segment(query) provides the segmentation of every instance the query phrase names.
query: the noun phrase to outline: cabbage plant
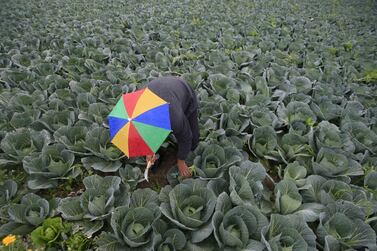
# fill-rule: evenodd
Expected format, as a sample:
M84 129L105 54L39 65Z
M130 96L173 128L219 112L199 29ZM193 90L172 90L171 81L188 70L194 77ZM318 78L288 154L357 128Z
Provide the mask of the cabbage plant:
M260 205L263 199L269 199L264 192L265 188L262 183L266 176L266 172L264 167L258 162L244 161L238 166L234 166L230 167L229 172L229 193L231 201L236 205Z
M35 121L30 125L32 129L39 130L43 130L43 129L47 130L52 133L56 131L58 129L63 126L72 126L77 120L77 115L75 111L66 110L58 111L49 110L43 114L39 119Z
M350 139L348 135L343 132L341 132L337 126L327 121L323 121L318 124L318 125L314 133L314 137L317 148L317 149L321 149L323 147L328 148L339 149L343 149L344 151L352 153L354 151L355 147L353 143Z
M21 129L16 131L5 134L7 135L2 140L0 144L3 153L0 153L0 166L15 165L21 164L24 157L29 155L35 152L40 152L45 145L49 144L52 141L48 132L44 130L39 132L33 130L25 129Z
M294 130L290 130L290 131L282 136L280 141L278 150L280 155L285 162L291 162L292 160L312 157L314 155L314 151L309 142L310 134L302 135L298 132Z
M169 230L169 225L164 221L160 219L154 222L152 227L153 227L155 234L153 240L153 250L160 251L173 251L184 250L187 241L184 232L177 228L170 228Z
M310 104L310 107L318 118L324 121L331 121L337 119L341 117L343 111L342 107L334 103L332 100L325 96L321 96L315 100L317 101Z
M132 193L129 205L125 205L115 208L111 215L111 223L112 233L103 232L97 241L96 241L99 247L98 250L108 250L109 248L117 250L151 250L154 243L153 242L154 235L153 226L159 218L161 214L158 205L158 194L154 191L148 188L144 189L139 189Z
M246 109L237 104L235 106L231 103L226 103L221 106L225 107L223 109L224 113L221 115L220 120L220 128L225 130L225 131L227 135L232 135L245 134L248 132L245 132L250 123L250 116L247 115L247 113Z
M282 106L277 110L278 115L280 119L286 123L291 124L298 121L303 122L309 121L316 122L317 118L316 116L309 106L309 105L303 102L297 101L291 101L286 107Z
M61 213L63 218L72 221L79 221L78 224L83 226L86 230L82 231L87 235L90 236L101 229L103 226L105 219L109 219L112 212L117 206L128 205L129 201L129 195L127 189L121 185L121 179L116 176L109 176L103 177L96 175L84 177L83 182L86 189L81 196L69 197L62 199L57 210Z
M2 207L6 205L10 202L12 198L14 198L17 192L18 187L17 183L13 180L9 179L10 180L5 180L5 181L0 183L0 211Z
M255 153L255 155L259 157L269 159L275 160L279 159L277 158L279 154L277 150L278 143L277 142L277 136L275 130L270 126L262 126L264 127L259 127L254 129L252 138L249 141L249 148L251 152Z
M262 241L265 246L267 250L290 250L295 251L308 250L312 251L316 250L316 237L313 231L309 227L302 217L293 215L289 215L285 216L272 213L269 226L262 229Z
M216 144L200 143L198 147L193 151L195 152L190 153L187 159L189 165L194 165L199 176L200 177L206 179L210 179L222 177L225 171L232 165L239 163L244 157L241 151L235 148L231 147L222 147Z
M264 107L258 107L258 106L254 108L253 109L250 115L251 123L254 127L268 126L272 126L274 128L280 127L281 126L281 122L273 112L268 109Z
M44 146L41 153L34 153L30 156L25 157L23 161L23 168L29 175L27 184L30 189L45 189L55 187L58 185L59 180L74 178L81 174L81 170L76 166L74 166L74 154L66 150L62 144L56 144L52 145L48 145Z
M85 147L85 140L87 132L87 128L83 126L62 126L62 127L56 130L53 135L56 141L62 144L70 151L78 155L84 155L88 153L88 151Z
M64 223L60 217L56 217L54 218L49 218L44 221L41 226L38 227L31 232L31 237L32 241L36 246L44 248L48 247L59 246L59 245L63 238L67 238L67 234L71 229L71 225L68 223Z
M353 190L349 184L345 182L337 180L331 180L333 179L329 180L328 180L322 184L319 198L321 203L325 205L332 203L339 200L346 201L353 201L354 199L354 195Z
M362 175L363 171L361 166L359 162L350 158L347 154L341 150L326 148L321 148L317 155L316 160L312 161L313 171L316 174L331 178L338 177L344 177Z
M87 110L81 110L79 116L78 114L78 119L83 121L89 125L95 123L99 125L101 125L104 123L107 116L110 112L111 111L109 106L103 103L92 103L88 106Z
M12 203L8 206L8 210L9 222L0 226L0 238L6 235L10 234L21 235L30 233L35 227L39 225L47 218L55 215L55 210L57 199L55 199L48 201L33 193L28 193L22 197L19 204Z
M299 76L297 77L293 77L290 79L290 83L294 85L296 88L297 92L308 94L312 89L312 83L307 77Z
M307 174L307 170L305 166L301 165L299 162L295 161L296 162L290 163L288 164L284 170L284 180L290 180L294 181L297 186L303 186L305 183L305 179Z
M323 185L327 180L327 179L321 176L317 175L309 175L305 180L305 184L303 188L300 192L305 203L320 202L322 184Z
M230 197L224 192L218 197L214 215L212 219L212 223L214 230L214 235L221 250L236 250L245 248L252 242L259 242L261 239L261 230L268 225L267 217L262 214L257 207L249 205L241 205L233 207Z
M276 195L275 204L276 208L280 213L285 214L289 214L294 212L298 210L302 203L302 197L299 192L294 181L288 179L286 180L282 180L276 185L275 190L275 197Z
M194 243L199 243L211 235L213 229L210 223L216 204L216 198L214 193L206 187L206 182L201 180L188 179L172 188L168 186L161 190L160 195L161 204L160 209L163 215L169 219L170 221L181 229L187 230L190 236L190 240Z
M356 147L356 152L362 152L366 150L370 151L373 154L377 152L377 134L370 129L363 123L359 121L355 121L357 122L349 122L344 124L341 128L344 131L349 135L351 139L354 143Z
M89 151L91 155L83 158L80 160L87 169L92 169L104 172L115 172L120 168L122 164L119 160L122 158L122 154L120 150L110 142L110 135L108 129L100 127L96 127L86 133L85 142L85 149Z
M363 220L365 220L359 209L350 204L344 204L339 202L328 205L327 210L320 215L320 222L316 232L317 232L319 242L324 246L324 250L331 251L354 249L358 250L362 249L377 250L376 241L376 232Z
M119 174L121 178L123 183L128 185L129 186L131 190L135 189L139 183L140 182L145 179L140 168L138 167L134 167L128 164L125 165L125 166L119 169Z

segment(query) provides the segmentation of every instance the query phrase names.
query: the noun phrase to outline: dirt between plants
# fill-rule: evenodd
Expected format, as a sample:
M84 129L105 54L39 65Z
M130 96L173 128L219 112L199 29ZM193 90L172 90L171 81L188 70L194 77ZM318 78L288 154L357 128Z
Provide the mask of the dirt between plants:
M155 190L159 190L163 187L168 184L167 175L168 171L175 165L177 160L176 157L177 151L175 147L174 146L170 146L165 149L162 149L158 152L160 155L161 160L158 166L154 171L150 170L149 173L149 182L145 181L139 183L137 187L138 188L147 188L147 187L151 188ZM144 173L144 168L143 171Z

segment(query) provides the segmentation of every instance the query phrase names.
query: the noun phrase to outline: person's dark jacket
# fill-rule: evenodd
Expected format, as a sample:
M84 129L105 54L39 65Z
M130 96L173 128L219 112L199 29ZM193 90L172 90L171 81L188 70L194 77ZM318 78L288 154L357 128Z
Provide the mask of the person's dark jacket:
M192 88L182 79L178 77L171 76L167 77L161 77L153 80L146 86L152 91L170 104L170 115L171 127L178 144L178 148L177 159L185 160L188 154L191 150L195 149L198 144L199 140L198 115L198 103L196 95Z

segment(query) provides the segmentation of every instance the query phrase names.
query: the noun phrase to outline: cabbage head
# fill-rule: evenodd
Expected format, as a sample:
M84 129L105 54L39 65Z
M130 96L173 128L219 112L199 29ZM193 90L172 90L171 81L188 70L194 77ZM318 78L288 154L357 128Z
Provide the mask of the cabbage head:
M294 181L292 180L286 179L288 180L282 180L276 185L275 190L275 198L276 196L275 204L278 211L283 214L290 214L298 210L302 203L302 198Z
M249 205L259 205L263 199L264 191L264 187L262 183L266 176L266 172L264 167L258 162L244 161L238 166L234 166L230 167L229 172L229 190L230 198L233 204L238 205L246 204ZM266 198L267 200L270 198Z
M354 143L356 147L356 152L363 152L366 150L370 151L373 155L377 153L377 134L374 132L369 128L362 122L358 121L355 122L350 122L346 123L341 127L342 131L345 131L349 136Z
M339 177L353 176L362 175L363 171L361 165L356 161L348 157L347 153L341 150L326 148L321 148L317 155L316 161L312 161L313 171L314 173L322 176L330 178Z
M169 230L169 225L164 221L160 219L154 222L152 227L153 227L155 234L153 241L153 250L160 251L172 251L185 250L186 242L187 242L185 234L180 229L176 228L170 228Z
M321 214L319 225L317 229L318 240L324 247L324 251L339 251L348 249L364 250L367 248L370 250L377 250L376 241L376 234L372 228L365 221L365 217L357 207L351 203L343 203L340 201L328 205L326 211Z
M192 243L198 243L210 236L212 232L212 227L210 223L216 204L216 197L213 191L212 191L206 187L207 183L204 181L197 179L188 179L172 188L169 186L164 187L161 191L160 196L161 203L160 208L163 215L180 228L189 231Z
M206 179L212 179L222 177L225 171L232 165L239 163L244 157L241 151L233 147L222 147L216 144L202 143L188 156L188 164L196 166L199 177Z
M242 205L233 207L229 196L224 191L218 198L214 215L212 219L212 223L214 230L214 235L219 247L223 250L237 250L246 248L251 241L258 242L261 240L261 230L268 225L268 220L256 207L249 205Z
M103 232L97 241L96 241L99 247L98 250L108 250L109 248L117 250L150 250L152 249L154 234L153 225L160 217L161 213L158 206L158 194L154 191L148 188L144 189L139 189L132 193L129 205L125 205L115 208L111 215L111 219L110 224L112 229L112 233Z
M294 181L297 186L303 186L305 183L305 179L307 174L307 170L305 166L301 165L299 162L295 161L296 162L291 163L290 162L284 170L284 180L290 180Z
M314 233L307 224L302 217L295 215L289 215L285 216L272 213L269 226L264 228L262 231L262 241L265 246L268 250L281 250L300 251L304 250L313 251L317 250L316 247L316 237Z
M276 149L278 145L277 140L277 136L275 130L270 126L262 126L264 127L259 127L254 129L252 138L250 139L249 144L249 149L259 157L264 158L270 159L277 160L278 153Z
M337 126L327 121L323 121L318 124L318 125L314 133L314 137L317 148L320 149L323 147L328 148L338 149L342 149L345 151L349 152L353 152L355 148L354 144L353 143L350 139L347 133L341 132Z

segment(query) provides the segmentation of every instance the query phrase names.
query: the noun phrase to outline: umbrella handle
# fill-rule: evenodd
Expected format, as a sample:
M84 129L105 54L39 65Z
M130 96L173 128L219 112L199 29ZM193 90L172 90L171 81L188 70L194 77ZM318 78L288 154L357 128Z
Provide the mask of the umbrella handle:
M146 168L146 169L150 169L151 165L152 167L152 162L150 161L148 161Z
M147 165L144 172L144 177L147 182L149 182L148 175L149 170L152 165L152 162L150 161L148 161Z
M149 170L153 164L152 163L151 161L148 161L147 165L144 172L144 179L148 182L149 182L148 175ZM154 153L152 158L154 158L156 156Z

